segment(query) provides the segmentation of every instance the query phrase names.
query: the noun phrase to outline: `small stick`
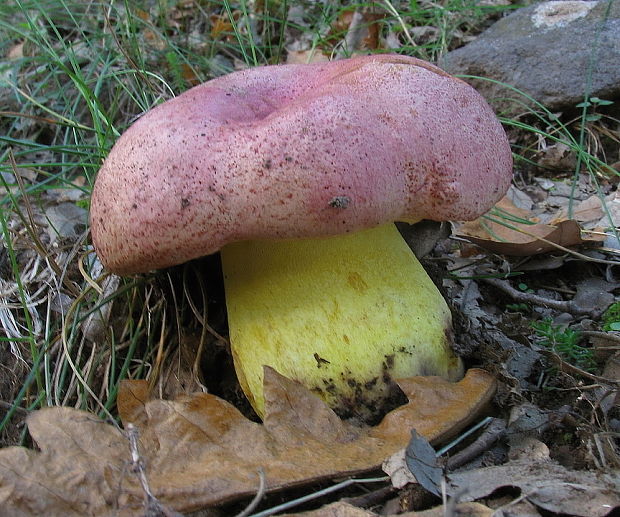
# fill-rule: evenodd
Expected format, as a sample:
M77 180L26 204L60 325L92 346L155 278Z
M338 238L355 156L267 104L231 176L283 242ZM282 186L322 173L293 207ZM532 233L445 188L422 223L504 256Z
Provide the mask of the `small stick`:
M369 492L360 496L343 498L341 500L342 502L350 504L357 507L362 508L373 506L386 500L388 496L389 496L397 490L392 486L387 486L382 488Z
M131 469L137 476L140 482L143 491L145 495L145 515L151 516L178 517L183 517L183 515L173 510L166 507L153 495L148 482L144 462L139 454L138 447L138 430L132 423L128 423L126 433L129 442L131 455Z
M481 278L484 282L501 290L517 301L522 302L529 302L539 306L547 307L552 309L577 315L587 315L593 317L597 317L600 315L598 311L591 311L578 306L572 301L554 300L533 294L520 291L512 287L508 282L495 278Z
M583 337L590 337L599 338L615 342L620 343L620 333L613 331L595 331L585 330L580 332ZM598 349L601 347L595 347ZM604 349L608 347L603 347Z
M550 358L555 363L562 372L582 376L594 381L604 384L620 386L620 381L599 376L588 372L563 360L558 354L550 350L541 350L542 353Z
M453 456L448 459L446 466L447 470L453 470L461 466L475 458L480 454L488 449L505 434L506 428L506 424L503 419L493 418L482 434L471 444Z
M5 409L8 411L12 409L17 413L24 414L22 415L27 415L31 412L30 411L20 406L16 405L13 403L9 403L2 400L0 400L0 408Z

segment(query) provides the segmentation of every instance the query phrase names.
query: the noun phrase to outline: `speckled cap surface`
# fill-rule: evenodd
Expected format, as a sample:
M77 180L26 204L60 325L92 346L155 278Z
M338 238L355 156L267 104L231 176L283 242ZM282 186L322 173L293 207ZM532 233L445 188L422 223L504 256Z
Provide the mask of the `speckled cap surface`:
M105 266L115 273L128 274L166 267L218 251L225 243L258 238L298 238L336 235L393 221L474 219L490 208L506 192L512 177L512 156L505 133L488 104L472 87L423 61L395 55L380 55L307 65L284 65L253 68L209 81L147 112L120 137L99 172L91 199L91 228L94 247Z

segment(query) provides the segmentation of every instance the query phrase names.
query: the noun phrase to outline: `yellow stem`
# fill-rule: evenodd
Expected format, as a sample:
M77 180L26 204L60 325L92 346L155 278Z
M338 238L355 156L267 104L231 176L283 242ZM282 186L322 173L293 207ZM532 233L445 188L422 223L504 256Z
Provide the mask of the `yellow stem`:
M285 376L297 380L319 395L334 409L365 416L388 395L390 379L424 375L439 375L454 381L462 375L462 365L451 349L451 317L446 303L393 224L336 237L316 239L273 241L246 241L225 246L222 253L231 345L236 370L243 390L259 415L264 417L263 382L263 365L269 365Z

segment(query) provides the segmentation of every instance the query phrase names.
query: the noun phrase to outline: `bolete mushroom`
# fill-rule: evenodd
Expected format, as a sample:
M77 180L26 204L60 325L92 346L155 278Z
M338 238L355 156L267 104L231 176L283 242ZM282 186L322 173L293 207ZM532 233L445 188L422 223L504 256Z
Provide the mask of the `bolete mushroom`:
M391 378L423 374L455 379L462 375L462 364L451 350L451 318L446 303L392 223L398 221L473 219L486 211L504 194L512 178L512 156L506 135L487 103L472 87L424 61L396 55L378 55L317 64L268 66L241 71L204 83L146 113L121 136L101 168L92 194L91 225L94 247L107 269L122 275L175 265L221 249L232 351L240 384L259 415L265 411L262 390L263 364L305 384L338 410L354 409L360 402L371 407L386 396Z

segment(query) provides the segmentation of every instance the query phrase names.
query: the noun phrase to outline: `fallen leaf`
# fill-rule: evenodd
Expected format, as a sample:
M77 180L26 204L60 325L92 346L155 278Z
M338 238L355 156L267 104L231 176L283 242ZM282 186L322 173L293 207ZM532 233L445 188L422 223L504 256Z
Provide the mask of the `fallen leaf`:
M454 505L452 515L465 517L492 517L496 515L494 510L482 504L473 502L466 503L459 503ZM417 512L407 512L399 515L399 517L446 517L446 506L437 506L431 509Z
M411 439L405 450L405 461L408 468L420 485L433 494L439 496L441 495L441 483L443 475L443 469L439 465L435 451L429 443L413 429Z
M601 278L587 278L576 283L576 293L573 299L574 304L586 311L601 313L607 309L616 299L613 293L618 287L618 282L608 282Z
M564 143L558 141L558 143L548 146L541 150L538 155L537 161L540 166L556 170L569 170L574 169L576 161L576 152Z
M380 35L382 26L381 22L387 16L383 13L376 13L366 9L358 10L352 9L348 9L343 11L333 23L326 37L325 41L334 46L347 37L352 28L352 24L355 20L355 25L352 30L356 32L354 41L349 42L352 47L347 49L349 52L361 50L375 50L380 48Z
M620 225L620 195L617 191L607 196L603 200L597 195L593 195L575 204L572 211L572 217L581 224L584 228L591 229L596 229L607 228ZM551 224L568 218L568 208L563 208L554 220L550 221Z
M143 35L145 43L151 48L158 51L162 51L166 50L167 46L166 40L157 32L147 28L143 31Z
M83 233L87 225L88 219L88 214L85 209L73 203L62 203L52 206L46 209L45 213L48 223L48 232L51 244L64 239L73 242L76 240L79 235Z
M290 514L285 514L280 517L366 517L375 516L379 514L363 509L344 502L336 502L315 510L305 512Z
M394 488L400 489L410 483L416 483L417 480L411 471L407 466L405 456L405 449L401 449L386 459L382 465L382 469L390 478L391 483Z
M430 43L436 41L442 32L437 27L425 25L426 26L414 26L409 28L409 33L413 36L415 41L418 45L422 45Z
M473 221L465 223L458 228L457 234L478 245L492 252L515 256L529 256L558 250L558 246L567 247L585 244L602 243L606 237L602 235L588 234L588 238L584 238L579 223L574 220L556 221L554 225L540 223L530 212L516 207L508 198L504 197L491 212Z
M81 327L84 338L92 343L102 342L110 328L110 317L114 301L113 295L117 290L120 284L120 277L112 274L101 280L101 290L97 304L100 306L99 310L93 312L82 322Z
M507 462L503 465L471 470L448 475L447 491L449 495L461 494L461 500L471 501L487 496L501 487L515 487L521 490L521 496L537 506L551 512L586 517L604 517L620 506L620 474L616 472L604 473L570 470L550 460L542 461L538 458Z
M596 222L600 221L605 215L603 208L603 204L601 200L598 196L594 195L578 203L574 209L573 216L575 220L581 223Z
M24 49L25 41L23 41L18 43L11 46L8 50L5 57L9 60L13 60L20 59L24 57Z
M306 512L291 514L285 514L280 517L370 517L380 515L371 511L359 508L344 502L336 502L316 510ZM452 515L458 516L477 517L492 517L494 511L486 506L478 503L473 503L459 503L454 506ZM399 517L444 517L447 509L443 506L438 506L431 509L417 512L407 512L398 514Z
M329 57L323 54L319 49L313 48L309 50L287 50L286 64L305 64L323 62L329 62Z
M148 420L146 417L145 405L150 400L150 389L147 380L124 380L120 382L119 395L117 398L117 408L122 421L128 423L132 423L140 427L146 426Z
M234 26L228 14L215 14L210 16L211 27L210 32L210 37L215 40L222 38L229 40L234 37ZM242 17L242 13L236 9L232 14L235 24Z
M359 473L376 468L386 457L405 446L414 427L429 441L446 439L469 423L492 397L496 383L488 373L473 368L459 383L451 383L435 377L418 377L399 382L410 402L390 413L375 428L361 428L341 420L317 397L296 383L280 376L273 370L265 369L266 416L264 424L248 421L235 407L213 395L204 393L178 397L175 401L149 400L143 382L124 382L119 393L119 409L125 428L131 422L139 431L139 453L152 494L163 504L178 511L191 511L254 495L258 486L257 472L262 468L265 473L267 490L275 490L323 479ZM58 515L69 516L140 515L144 510L144 494L131 467L131 455L126 435L119 429L86 412L64 407L55 407L32 412L28 418L29 431L40 451L13 446L0 451L0 505L11 515Z

